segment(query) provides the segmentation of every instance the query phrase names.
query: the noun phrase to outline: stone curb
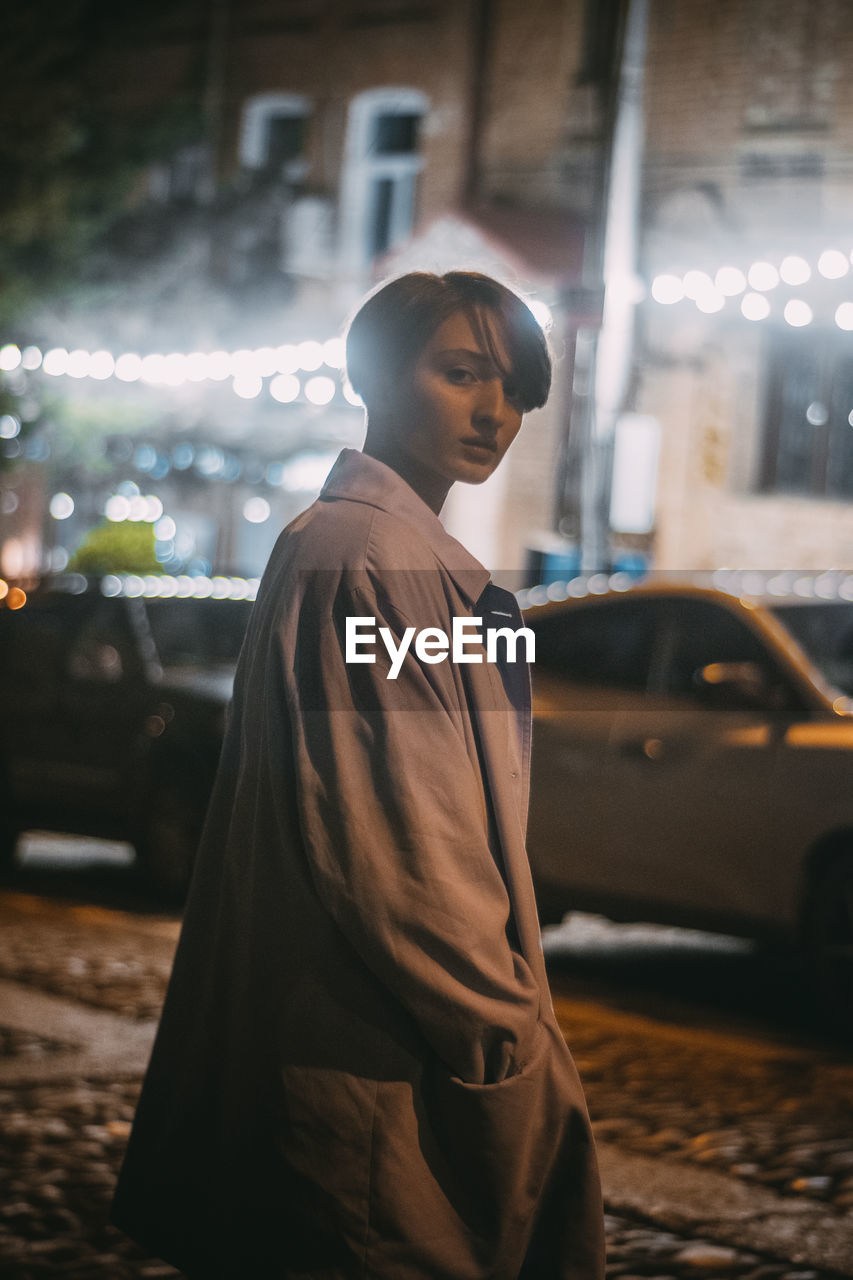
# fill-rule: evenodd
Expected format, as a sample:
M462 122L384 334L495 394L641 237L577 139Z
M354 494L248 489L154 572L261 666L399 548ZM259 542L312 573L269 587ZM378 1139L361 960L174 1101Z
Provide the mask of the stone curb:
M101 1079L142 1075L148 1060L156 1029L156 1022L140 1022L112 1013L97 1010L6 980L0 980L0 1021L11 1028L48 1037L75 1046L70 1051L50 1054L39 1060L15 1058L0 1061L0 1084L35 1084L82 1077Z
M671 1229L770 1255L802 1266L833 1270L850 1276L853 1265L853 1215L831 1210L826 1204L804 1198L785 1197L720 1173L677 1162L627 1152L610 1143L597 1142L605 1203L610 1211L638 1215Z

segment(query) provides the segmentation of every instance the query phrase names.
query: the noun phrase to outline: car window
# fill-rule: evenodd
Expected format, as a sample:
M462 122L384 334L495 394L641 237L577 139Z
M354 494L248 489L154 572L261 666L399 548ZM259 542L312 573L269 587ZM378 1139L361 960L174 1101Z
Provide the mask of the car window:
M145 606L151 632L160 662L164 668L226 666L236 665L252 606L250 601L212 598L186 599L173 597L147 600Z
M529 622L536 634L536 668L560 675L572 682L641 690L647 686L659 602L652 600L619 600L611 602L572 607Z
M772 612L790 631L803 648L810 659L836 687L849 696L853 696L853 603L845 601L813 602L774 606Z
M661 631L655 664L654 687L665 693L697 695L699 689L697 674L706 666L713 663L756 663L765 670L775 672L777 666L761 641L745 623L724 606L706 600L674 599L670 602L668 624Z

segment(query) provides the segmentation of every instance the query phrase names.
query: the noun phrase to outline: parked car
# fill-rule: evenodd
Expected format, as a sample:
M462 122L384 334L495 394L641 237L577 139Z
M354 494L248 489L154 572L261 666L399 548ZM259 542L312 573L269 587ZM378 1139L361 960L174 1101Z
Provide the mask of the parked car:
M536 635L533 699L535 721L529 851L543 921L557 921L570 909L593 910L620 921L643 920L795 941L805 947L828 1009L853 1029L853 580L830 575L796 584L800 594L779 594L794 584L778 575L768 586L751 574L728 590L661 582L612 591L601 582L570 584L577 596L527 609L526 620Z
M237 658L251 607L253 584L241 579L146 578L109 576L97 582L69 574L27 593L13 588L0 603L0 858L9 861L23 829L48 829L131 841L157 885L176 896L185 890L220 751Z

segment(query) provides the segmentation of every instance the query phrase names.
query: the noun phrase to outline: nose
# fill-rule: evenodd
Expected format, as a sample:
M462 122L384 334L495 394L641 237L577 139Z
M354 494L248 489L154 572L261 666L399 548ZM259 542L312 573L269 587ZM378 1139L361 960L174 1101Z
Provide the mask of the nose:
M475 421L479 424L499 427L504 419L506 403L502 379L498 378L485 379L481 382L475 408Z

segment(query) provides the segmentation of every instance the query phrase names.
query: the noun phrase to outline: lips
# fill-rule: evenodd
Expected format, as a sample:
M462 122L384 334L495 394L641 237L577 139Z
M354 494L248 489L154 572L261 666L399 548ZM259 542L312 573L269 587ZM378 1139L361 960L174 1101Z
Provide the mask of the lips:
M493 454L497 452L497 439L478 436L474 437L462 438L461 444L486 452Z

